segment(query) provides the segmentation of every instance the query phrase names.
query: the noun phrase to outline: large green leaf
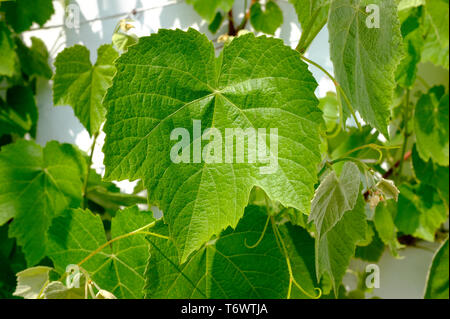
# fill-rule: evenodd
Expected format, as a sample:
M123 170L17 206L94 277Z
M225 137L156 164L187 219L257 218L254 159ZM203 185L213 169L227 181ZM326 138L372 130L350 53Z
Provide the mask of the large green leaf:
M2 2L0 6L0 11L4 11L6 16L6 22L13 27L15 32L20 33L30 28L34 22L42 26L47 22L54 12L52 0L16 0L14 1L10 1Z
M325 25L327 21L328 17L328 13L329 7L331 0L288 0L295 8L300 24L302 28L302 32L307 35L302 35L302 39L303 43L300 43L300 50L304 50L307 48L302 46L302 44L306 45L306 44L310 43Z
M13 76L17 69L17 65L18 59L15 50L15 46L14 42L11 37L11 33L6 25L3 21L0 21L0 53L1 51L0 58L0 75L4 75L9 77Z
M192 4L194 8L200 16L209 22L213 21L218 11L221 10L227 13L232 9L235 0L187 0L187 4Z
M13 144L3 147L0 156L0 225L13 218L9 231L9 235L17 238L18 244L22 246L28 264L33 265L37 263L44 257L47 240L47 231L53 218L57 216L68 207L78 207L81 201L82 185L82 175L85 170L84 161L73 146L66 144L61 145L56 142L50 142L43 148L31 141L19 141Z
M449 0L426 0L426 11L430 18L430 23L435 32L435 33L442 48L448 47L449 43Z
M311 207L311 213L309 217L309 221L314 221L319 238L324 235L330 230L339 222L346 212L352 210L356 203L360 189L360 173L358 168L353 162L346 162L338 179L335 172L331 171L321 183L316 192Z
M395 70L403 55L400 27L395 0L333 0L330 6L328 26L330 37L330 55L334 66L336 78L348 97L354 109L358 111L364 120L376 128L387 137L388 135L387 127L390 117L390 108L392 103L395 84ZM367 5L376 5L380 8L379 17L379 28L369 28L366 20L371 17L366 12ZM350 113L348 105L344 102L344 111L347 117Z
M421 158L425 161L429 161L431 159L436 163L442 166L449 166L449 95L445 93L445 88L442 86L437 86L430 89L428 93L421 96L416 106L414 120L414 125L416 136L417 149Z
M261 31L265 33L273 35L278 28L282 25L283 21L283 13L280 7L273 1L271 0L266 3L265 8L258 2L254 3L251 7L250 14L250 20L253 27L256 31Z
M438 250L433 258L432 264L428 274L426 287L424 299L449 299L449 240L447 239L442 246Z
M279 40L248 34L235 39L226 47L219 58L215 57L213 44L197 31L191 29L187 32L164 30L150 37L141 38L138 44L129 48L116 62L118 72L105 98L105 105L108 111L105 127L106 137L104 149L107 180L142 179L148 190L150 201L162 209L172 237L183 261L211 237L229 226L235 227L243 214L252 186L260 186L274 200L308 213L316 179L317 165L320 160L318 130L322 120L314 92L317 84L298 54ZM201 120L202 129L215 128L225 137L225 128L247 130L265 129L278 139L278 157L272 147L272 160L279 160L274 174L265 174L265 163L238 163L238 154L233 152L226 162L213 163L194 158L195 162L175 164L171 159L171 148L177 143L169 138L175 128L184 128L191 132L195 126L192 120ZM205 146L207 137L198 132L194 142L185 144L183 152ZM220 145L217 152L222 154L222 141L218 138ZM263 143L269 149L275 143ZM244 150L246 162L250 150Z
M141 298L144 281L143 275L148 256L148 245L142 233L117 240L107 246L89 259L80 265L101 288L109 291L119 298ZM107 242L105 231L100 217L93 214L88 210L67 210L62 216L55 219L49 231L49 237L48 254L54 263L56 270L63 274L67 266L73 264L79 264L92 253ZM112 220L111 229L111 235L113 239L139 229L151 223L154 219L151 212L142 212L135 206L118 212Z
M340 284L350 263L352 256L354 256L357 243L366 239L366 231L367 225L365 211L365 204L363 196L359 195L357 202L353 209L345 213L341 220L330 230L320 238L316 239L316 264L317 278L319 281L322 276L326 275L330 277L336 296Z
M286 298L288 293L289 277L286 261L278 245L271 227L269 227L259 245L252 249L247 246L257 242L264 228L265 210L256 206L249 206L243 218L239 223L235 230L229 228L221 234L219 238L208 243L194 254L190 258L185 264L180 265L178 251L171 241L150 237L148 239L151 245L149 262L146 274L147 283L146 288L146 297L151 298L256 298L260 299L271 298ZM314 242L304 230L294 226L283 229L282 236L289 250L289 254L296 267L296 273L299 284L305 284L305 289L313 295L314 290L310 259L314 257ZM167 225L162 227L167 233ZM289 241L285 240L289 236Z
M399 230L405 234L411 235L428 241L433 242L435 238L435 233L440 226L447 220L447 208L437 192L433 187L426 185L422 185L410 186L408 183L400 186L400 193L398 205L398 210L395 219L395 223Z
M57 57L55 62L56 70L54 78L53 93L53 101L55 105L63 105L67 104L71 105L74 109L75 114L91 135L98 133L100 127L104 120L106 111L102 105L102 101L107 89L110 87L115 70L113 63L118 56L117 51L110 45L103 45L99 47L97 54L98 56L95 65L91 65L89 50L85 47L80 45L76 45L62 51Z

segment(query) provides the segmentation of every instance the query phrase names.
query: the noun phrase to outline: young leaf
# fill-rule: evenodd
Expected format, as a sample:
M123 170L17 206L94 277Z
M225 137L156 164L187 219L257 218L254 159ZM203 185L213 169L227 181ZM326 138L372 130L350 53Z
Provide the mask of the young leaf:
M422 160L427 161L431 159L436 163L442 166L449 166L449 95L445 91L444 86L436 86L430 89L428 93L421 96L416 106L414 120L414 125L416 136L417 149Z
M265 4L265 10L259 2L254 3L251 7L250 12L250 21L255 31L260 31L269 34L273 35L276 31L283 23L283 13L278 5L274 1L270 0Z
M49 279L49 272L53 269L45 266L36 266L38 267L29 268L21 272L17 273L17 286L16 290L12 295L22 297L26 299L37 299L45 285Z
M314 221L319 238L324 235L336 225L346 212L352 210L356 203L360 189L360 173L358 168L353 162L346 162L338 179L335 172L331 171L321 183L316 192L311 207L311 213L309 217L309 221Z
M235 230L229 228L220 235L218 239L208 243L189 258L188 262L180 266L178 252L174 244L170 241L147 237L151 245L150 257L146 274L146 298L234 298L286 298L289 284L289 276L286 261L278 246L272 228L268 228L261 242L254 249L247 246L257 242L263 230L265 213L264 209L256 206L247 206L245 215L241 220ZM295 261L298 272L296 277L300 284L305 283L305 287L310 292L313 287L310 270L312 266L307 264L310 257L306 253L313 253L313 239L304 237L306 241L297 245L292 241L308 235L296 233L290 240L288 245L291 256ZM292 235L293 229L284 229L282 237L286 238ZM167 234L167 225L162 226Z
M98 55L95 65L90 64L89 50L85 46L77 45L63 50L57 57L55 63L56 71L54 76L53 95L53 101L55 105L63 105L67 104L72 106L77 117L91 135L98 133L101 125L105 118L106 111L102 105L102 101L106 91L110 86L115 70L113 63L118 56L118 52L109 45L106 44L99 47L97 55Z
M54 11L52 0L35 0L31 1L27 0L16 0L14 1L10 1L2 2L0 6L0 11L5 11L6 21L9 25L11 25L16 33L20 33L30 28L34 22L42 26L50 19Z
M399 230L405 234L411 235L432 242L434 241L436 230L444 223L447 218L447 209L439 195L432 186L422 185L410 186L409 184L405 184L400 187L400 193L398 205L398 210L395 219L395 223Z
M395 0L333 0L330 6L328 26L330 37L330 55L335 69L336 79L343 89L354 109L359 112L363 119L381 132L384 136L388 137L387 127L390 117L390 108L392 103L395 84L395 70L403 55L400 27ZM365 13L369 5L378 7L380 12ZM349 105L344 101L344 112L347 117L350 113Z
M316 35L320 32L327 22L330 0L288 0L294 7L298 17L300 24L302 28L302 39L300 44L299 42L299 48L302 52L306 49L306 45L312 42Z
M365 203L362 195L359 195L356 204L352 210L347 212L335 226L320 238L316 238L316 263L317 281L324 275L328 275L331 279L336 296L341 282L349 265L351 257L354 256L357 243L364 240L366 236L366 231L367 225L365 211Z
M298 54L279 40L247 34L237 38L227 45L219 58L215 57L213 44L197 31L191 29L187 32L164 30L150 37L142 38L116 61L118 72L105 98L105 105L108 111L105 127L106 137L104 149L107 180L142 179L149 192L149 199L162 209L172 237L183 261L211 237L229 226L235 227L243 214L252 186L260 186L272 199L308 213L316 179L317 166L320 161L318 130L322 120L314 92L317 84ZM215 127L224 137L226 128L251 130L276 128L278 132L278 167L273 175L260 173L264 163L240 163L236 160L239 154L232 153L231 163L224 163L223 158L214 163L189 158L190 163L175 163L171 161L171 149L176 143L169 138L175 128L184 128L191 133L195 126L192 120L201 120L202 129ZM192 145L206 144L199 136L193 138L200 141L189 143L189 154ZM193 158L202 155L195 145Z
M372 229L373 235L372 240L369 245L363 247L359 246L356 248L355 255L356 258L360 258L361 260L370 262L375 263L379 261L382 255L385 250L385 245L379 236L373 225L369 221L368 225L368 229Z
M103 289L110 291L119 298L141 298L144 281L143 275L148 256L148 245L143 235L139 234L118 240L107 246L87 260L83 260L107 242L105 231L100 217L92 214L89 210L67 210L62 216L55 219L49 231L48 255L53 260L57 272L64 273L67 266L73 264L78 264L89 273L90 277ZM150 212L141 212L136 206L118 212L112 220L111 231L112 240L148 225L154 220Z
M76 149L70 145L50 142L43 148L31 141L19 141L13 144L3 147L0 156L0 225L13 218L9 231L10 236L16 237L18 244L22 246L28 265L33 265L37 263L44 257L47 240L47 231L53 218L69 207L78 207L81 201L82 177L85 170L84 161Z
M439 248L434 257L428 274L427 279L426 288L424 298L427 299L449 299L449 242L448 238L440 248Z

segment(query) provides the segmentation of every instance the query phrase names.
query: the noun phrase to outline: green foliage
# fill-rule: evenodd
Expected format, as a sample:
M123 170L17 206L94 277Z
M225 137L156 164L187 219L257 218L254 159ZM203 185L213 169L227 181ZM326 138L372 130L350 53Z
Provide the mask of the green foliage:
M424 298L429 299L449 299L449 242L448 238L443 245L439 249L436 253L433 259L431 267L428 275L426 287L425 294Z
M232 0L187 0L215 33L227 22L228 34L218 34L218 46L197 31L165 30L139 39L129 31L134 27L129 19L120 20L112 33L111 43L99 46L95 65L87 48L79 44L65 49L55 57L50 55L42 40L21 33L45 24L54 11L52 1L0 1L0 298L63 299L171 298L360 298L372 290L365 286L366 274L354 269L353 257L376 264L387 249L398 259L408 244L420 246L420 241L440 242L448 236L449 184L449 106L448 83L433 78L428 63L448 74L448 0L290 0L297 14L302 33L295 51L280 40L265 36L256 37L246 28L272 36L283 23L283 13L276 1L250 1L242 13ZM83 154L75 146L51 141L44 147L35 143L38 130L37 83L51 79L54 105L70 105L94 140L89 154ZM448 238L436 253L429 271L424 298L448 298ZM335 74L328 73L307 50L326 23L329 31L330 54ZM337 93L330 92L319 101L315 94L317 85L306 63L323 71L335 83ZM106 137L104 148L106 170L104 176L92 168L94 149L103 124ZM124 180L139 180L133 194L124 194L113 182ZM357 274L357 289L348 292L342 281L346 273ZM252 160L251 138L265 152L266 160ZM227 140L228 129L238 129L231 140ZM262 138L252 133L265 129ZM246 142L241 152L237 140ZM48 60L54 58L54 74ZM154 207L159 220L147 208Z
M113 49L111 45L103 45L99 47L97 54L97 60L94 66L90 63L90 52L84 46L76 45L70 48L67 48L59 54L55 62L56 72L54 77L53 94L53 100L55 105L61 105L68 104L72 106L76 115L91 135L97 134L104 120L106 111L102 103L103 97L111 83L115 70L113 63L118 56L118 52Z
M279 6L275 2L270 0L266 4L264 9L259 2L254 3L251 7L250 14L250 20L252 25L256 31L261 31L267 34L274 34L277 29L282 25L283 21L283 14Z
M224 50L220 58L215 58L213 46L203 35L191 29L187 32L163 30L147 38L143 38L117 60L116 66L119 71L104 101L108 112L105 130L107 136L104 148L107 180L142 179L150 195L150 201L161 206L171 236L180 252L180 260L185 261L188 256L213 236L229 226L235 227L244 212L252 186L261 186L272 199L305 212L309 212L310 200L316 180L315 171L320 160L318 128L321 121L320 111L316 108L317 100L313 93L317 84L296 52L287 47L280 41L264 37L256 38L250 34L235 39ZM233 152L233 164L223 163L221 157L214 163L194 163L187 163L177 164L171 161L171 149L176 142L170 140L170 131L179 127L193 129L193 120L201 120L202 127L216 128L222 134L214 140L225 137L225 128L256 129L277 127L279 157L278 174L271 176L260 173L261 164L238 163L237 152ZM213 149L215 154L222 151L222 143ZM279 54L284 55L283 64L277 63ZM290 86L299 86L298 91L291 91ZM147 106L144 112L140 106L142 102ZM129 77L134 77L134 83L130 85ZM204 219L208 218L208 226L204 227ZM301 181L295 178L300 175L304 176Z
M395 80L394 73L403 55L401 51L402 40L396 4L394 0L334 0L330 7L328 26L330 37L330 53L335 69L336 78L350 101L344 101L344 112L347 117L351 112L351 107L358 111L364 120L377 129L386 137L388 137L387 126L389 122ZM365 9L368 4L379 5L379 27L368 28L367 22L370 18Z

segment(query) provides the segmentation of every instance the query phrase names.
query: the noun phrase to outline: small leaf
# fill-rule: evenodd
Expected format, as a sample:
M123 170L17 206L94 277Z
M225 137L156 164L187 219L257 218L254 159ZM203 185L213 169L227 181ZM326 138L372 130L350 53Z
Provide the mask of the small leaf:
M49 65L48 58L49 60L49 54L46 47L44 43L41 39L35 37L31 37L31 41L32 43L31 47L27 47L18 37L16 41L17 49L17 53L19 58L22 71L29 76L40 76L49 80L52 76L52 71Z
M414 125L416 136L416 141L417 149L421 158L426 162L431 159L436 163L442 166L449 166L449 95L445 91L444 86L436 86L430 89L428 93L422 95L417 103L415 110Z
M43 291L43 295L44 299L85 299L85 294L84 287L76 288L68 288L62 283L58 281L54 281L49 283Z
M383 200L386 201L392 199L393 199L398 202L398 196L400 192L393 181L382 178L375 186L375 189L379 192L380 192L383 197Z
M398 249L402 247L397 238L397 229L394 222L394 218L396 211L397 207L395 203L391 201L387 202L384 202L377 206L374 216L374 224L376 229L379 236L385 244L389 246L391 253L394 257L399 258Z
M45 285L49 279L49 273L53 268L42 266L36 266L38 267L29 268L17 274L17 286L16 290L12 295L22 297L26 299L37 299Z
M250 14L250 20L253 27L256 31L260 31L269 34L273 35L278 28L282 25L283 21L283 13L277 4L274 1L270 0L265 4L265 10L259 2L254 3L251 7Z
M85 47L80 45L76 45L62 51L57 57L55 63L56 71L54 76L53 95L53 101L55 105L63 105L67 104L72 106L77 117L91 135L98 133L101 125L105 118L106 111L102 104L103 97L110 86L115 70L113 63L118 56L118 52L109 45L103 45L99 47L97 61L93 66L90 61L89 50Z
M200 16L209 22L213 21L218 11L221 10L224 12L229 12L232 8L235 0L187 0L187 4L192 4L194 8Z
M336 225L346 212L352 210L356 203L360 189L360 173L358 168L353 162L346 162L338 179L334 171L330 172L317 189L311 206L311 213L308 221L314 221L319 238L324 235Z
M426 185L420 185L412 186L405 184L400 187L400 193L398 205L398 210L395 219L395 223L399 230L405 234L412 235L434 243L436 230L447 220L447 209L443 201L433 187Z

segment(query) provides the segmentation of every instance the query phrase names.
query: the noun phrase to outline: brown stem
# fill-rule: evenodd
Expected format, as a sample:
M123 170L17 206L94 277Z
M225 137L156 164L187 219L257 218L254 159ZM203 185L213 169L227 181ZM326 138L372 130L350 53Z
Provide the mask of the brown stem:
M234 23L233 12L231 9L228 13L229 26L228 33L229 36L236 36L237 34L237 32Z

